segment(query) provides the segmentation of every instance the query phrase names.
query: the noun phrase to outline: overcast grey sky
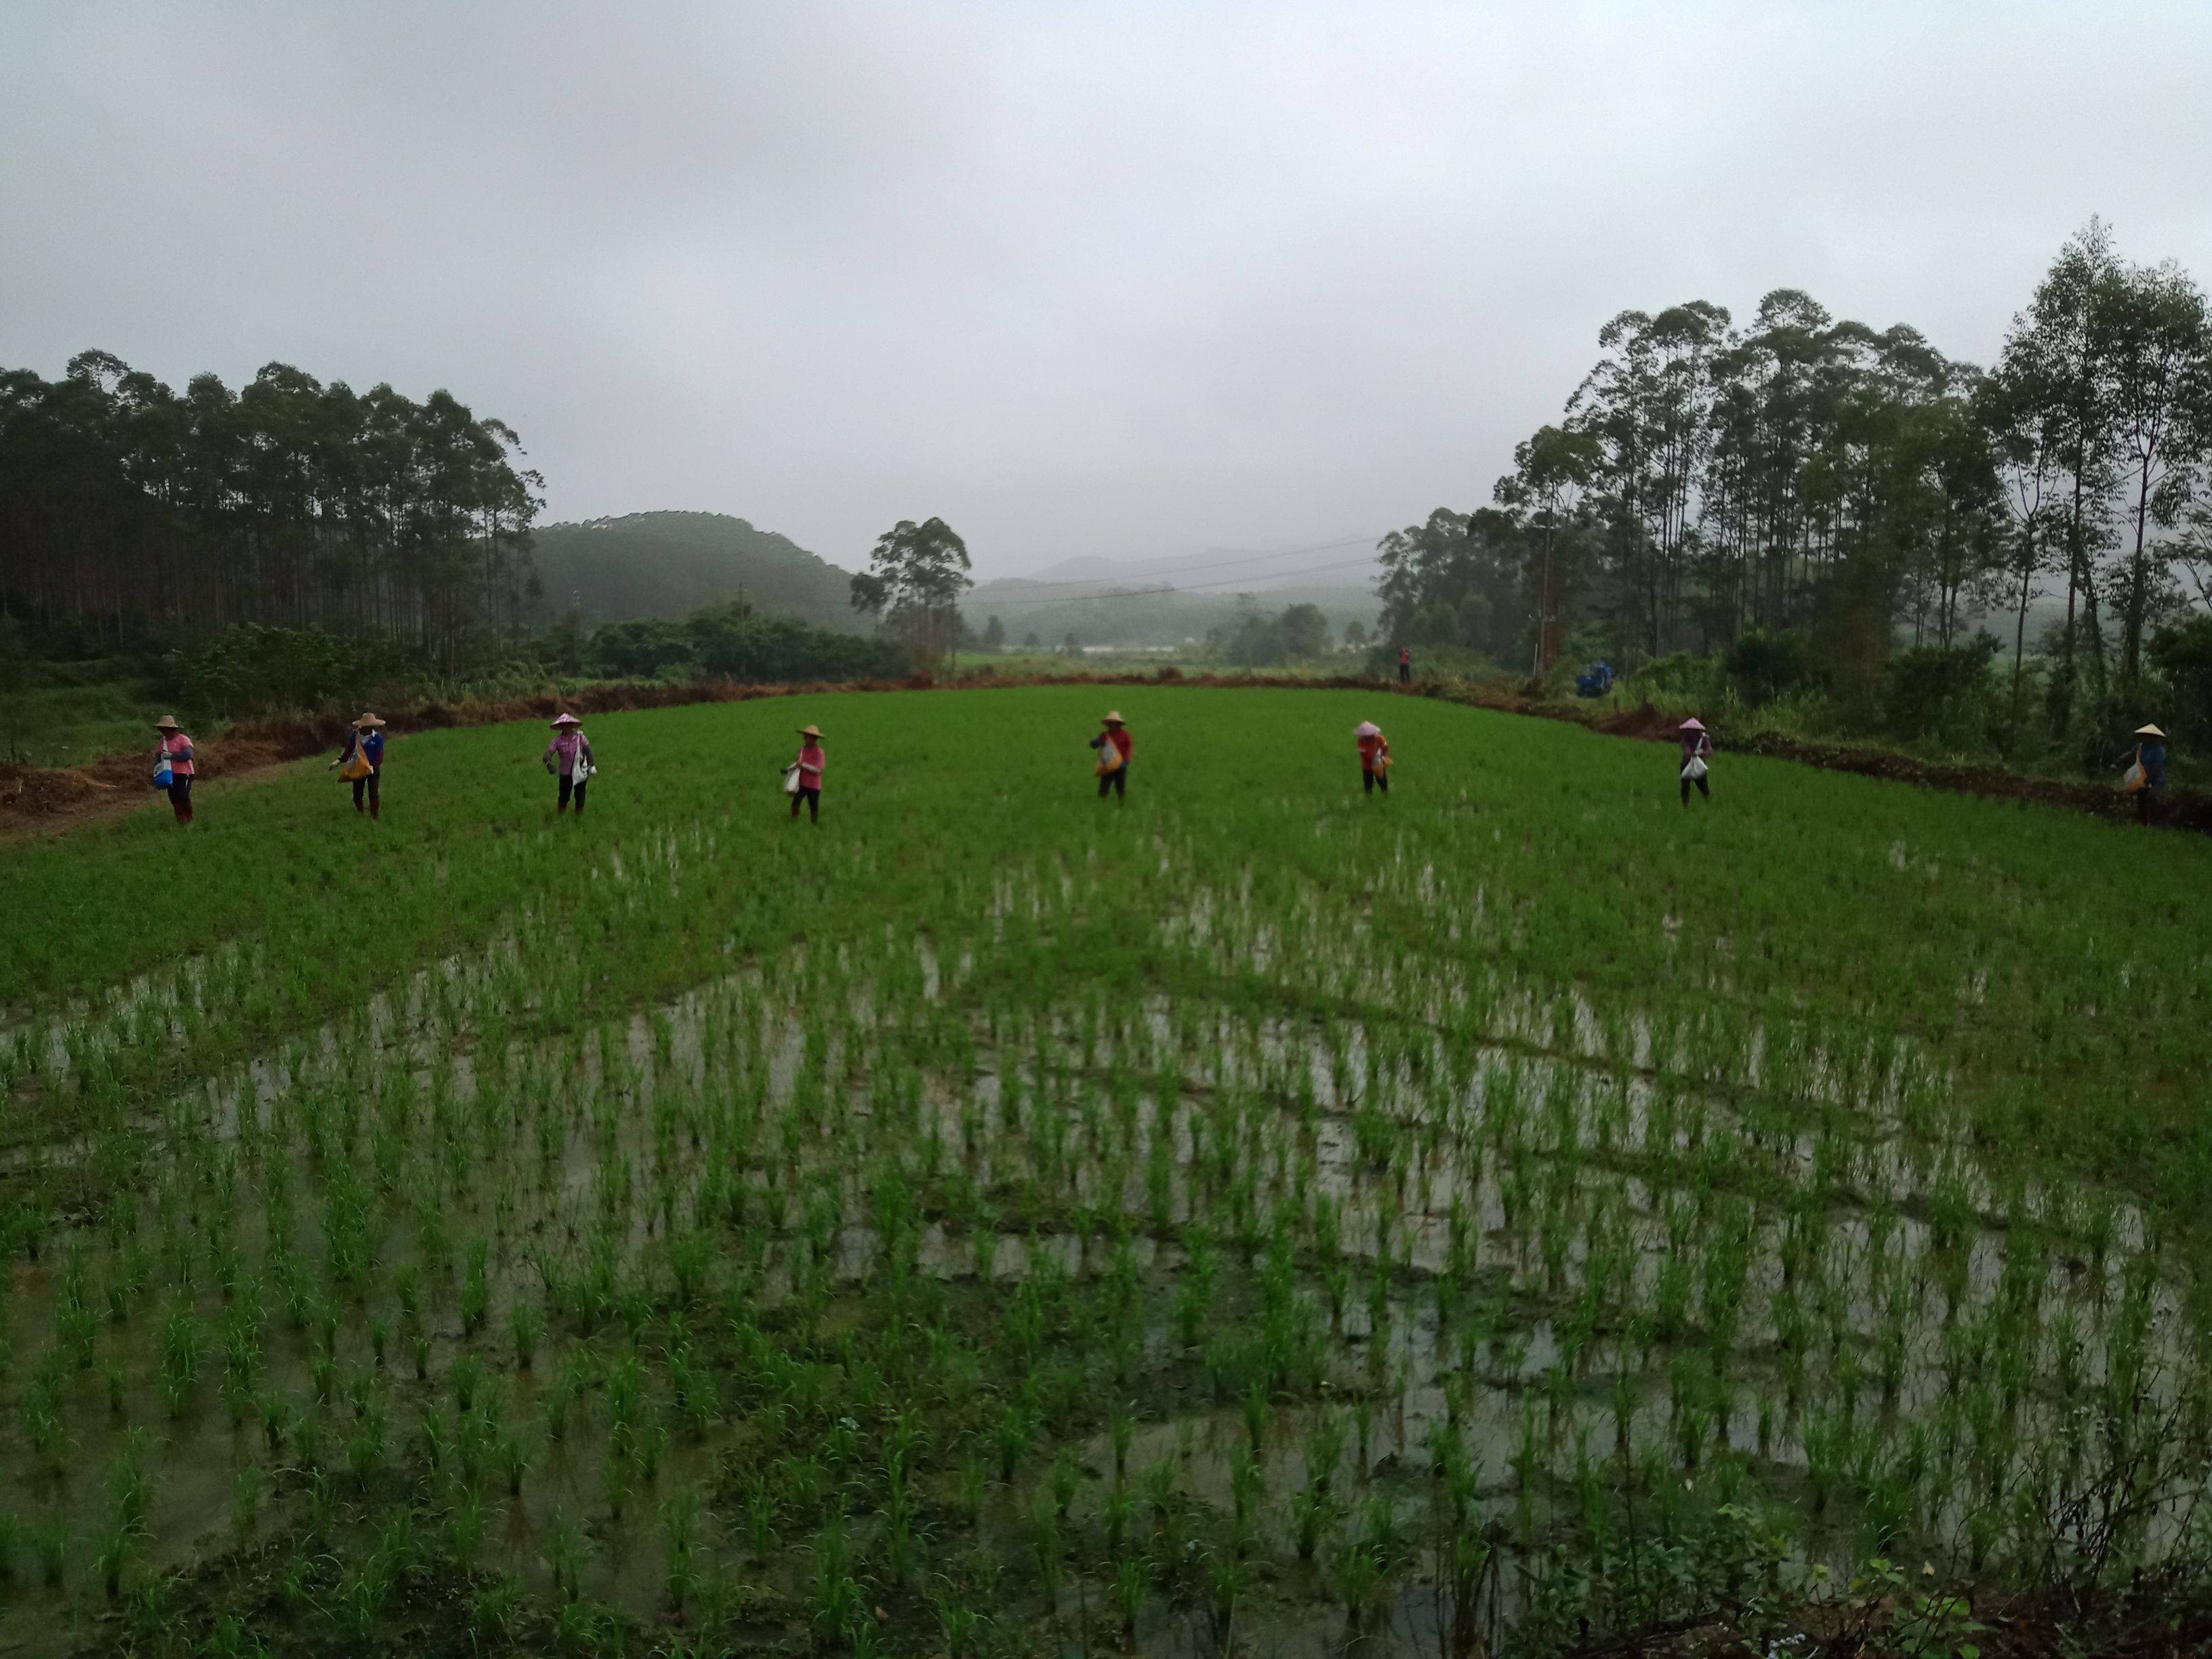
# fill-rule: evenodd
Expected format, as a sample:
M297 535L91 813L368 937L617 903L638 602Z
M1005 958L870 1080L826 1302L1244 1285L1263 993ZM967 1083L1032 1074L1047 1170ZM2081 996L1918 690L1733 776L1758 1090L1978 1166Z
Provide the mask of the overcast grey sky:
M177 385L205 368L236 383L273 358L328 379L453 393L520 430L558 519L675 507L737 513L851 567L896 518L943 514L968 537L981 574L1018 574L1066 556L1311 544L1483 502L1516 440L1559 411L1614 312L1705 296L1743 316L1774 286L1806 287L1838 314L1919 325L1948 354L1984 362L2063 238L2100 212L2130 258L2173 257L2212 280L2212 5L1617 6L1068 4L122 4L9 0L0 19L0 362L55 375L75 350L100 345Z

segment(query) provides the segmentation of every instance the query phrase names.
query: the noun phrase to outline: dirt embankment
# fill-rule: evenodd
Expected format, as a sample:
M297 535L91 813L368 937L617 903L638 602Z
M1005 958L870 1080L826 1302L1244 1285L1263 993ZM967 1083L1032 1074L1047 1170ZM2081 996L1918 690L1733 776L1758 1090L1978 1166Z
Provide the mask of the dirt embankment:
M1750 734L1726 743L1727 751L1791 760L1813 766L1946 790L2072 809L2116 820L2132 821L2137 816L2136 802L2111 785L2034 777L1987 766L1927 763L1893 752L1808 742L1776 734ZM2159 825L2212 833L2212 799L2196 793L2171 791L2154 807ZM1607 733L1662 741L1674 741L1675 724L1647 705L1590 725Z
M2136 804L2112 785L2036 777L1990 766L1926 763L1893 751L1810 742L1771 733L1735 736L1716 730L1715 743L1720 751L1790 760L1811 766L1950 791L2070 809L2117 821L2134 821ZM1668 744L1675 741L1679 721L1647 703L1601 716L1572 705L1537 702L1501 689L1438 686L1413 688L1413 692L1498 711L1561 720L1609 735ZM2170 789L2154 808L2158 826L2212 833L2212 795Z
M1074 676L968 674L944 682L922 673L905 679L752 684L725 681L594 686L562 699L548 694L510 699L427 705L387 715L392 734L550 718L563 709L582 714L844 692L1092 684L1103 686L1177 684L1229 689L1354 689L1378 694L1425 696L1503 712L1577 724L1605 734L1656 742L1672 742L1676 723L1648 704L1598 717L1574 705L1539 702L1502 688L1426 683L1404 689L1348 677L1297 679L1194 674L1166 668L1150 672ZM2133 818L2134 803L2108 786L2032 777L1990 767L1928 763L1889 751L1809 743L1772 734L1732 738L1723 731L1715 736L1724 752L1759 755L1920 786L2078 810L2115 820ZM0 832L64 827L75 821L126 810L148 797L152 764L151 736L144 750L69 769L0 765ZM251 720L198 745L198 775L210 780L238 778L294 759L337 753L349 724L344 715L329 714ZM2160 824L2212 833L2212 796L2172 791L2158 809Z

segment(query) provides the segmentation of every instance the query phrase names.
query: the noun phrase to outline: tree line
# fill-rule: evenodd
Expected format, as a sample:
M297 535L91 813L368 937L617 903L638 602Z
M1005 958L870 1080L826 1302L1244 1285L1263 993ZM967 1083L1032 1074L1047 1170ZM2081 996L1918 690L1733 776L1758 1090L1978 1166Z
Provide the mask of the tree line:
M1383 625L1393 640L1461 646L1548 671L1572 638L1628 665L1679 652L1726 652L1750 635L1793 633L1826 688L1849 699L1876 698L1901 652L1989 654L1988 635L2002 638L2015 716L2033 645L2050 732L2063 740L2081 708L2140 698L2161 629L2185 633L2212 600L2212 331L2203 292L2179 265L2126 263L2096 221L2068 241L2006 333L1997 362L1988 368L1946 358L1917 329L1840 320L1802 290L1769 293L1743 325L1709 301L1619 314L1599 332L1599 356L1561 414L1522 444L1487 507L1441 510L1382 542ZM2028 635L2039 601L2056 615L2045 639Z
M384 636L421 650L446 670L524 628L537 593L530 539L543 480L522 465L515 433L439 390L418 403L380 383L365 394L274 362L235 392L210 373L194 376L182 393L103 351L85 351L52 382L27 369L0 370L0 607L36 624L72 626L120 646L245 625L335 630Z
M753 683L819 679L849 680L891 677L907 671L908 653L889 635L868 637L816 627L794 617L764 612L738 600L702 608L684 619L638 619L608 624L592 632L582 651L583 665L589 672L618 678L698 675Z

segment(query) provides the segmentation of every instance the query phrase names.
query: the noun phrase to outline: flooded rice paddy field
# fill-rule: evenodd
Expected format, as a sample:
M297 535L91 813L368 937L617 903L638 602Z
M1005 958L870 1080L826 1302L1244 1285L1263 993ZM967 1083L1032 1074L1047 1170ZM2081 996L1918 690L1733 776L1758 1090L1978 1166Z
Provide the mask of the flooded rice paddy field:
M1085 930L1115 892L1094 856L1004 855L959 904L823 929L619 1014L592 1013L592 959L556 907L517 907L496 937L237 1061L190 1076L195 1040L278 970L249 942L16 1022L0 1046L10 1085L48 1128L11 1137L0 1167L0 1653L149 1650L1017 1651L1475 1652L1729 1605L1816 1601L1881 1558L1947 1585L2160 1570L2197 1552L2212 1423L2200 1304L2154 1211L1987 1144L1942 1044L1722 994L1730 950L1699 952L1691 995L1547 983L1494 948L1528 925L1508 874L1391 846L1355 890L1310 872L1260 883L1200 834L1169 824L1136 837L1160 902L1107 938ZM611 837L591 866L608 906L660 904L723 855L707 830ZM1418 951L1376 921L1378 894L1419 905L1431 930Z

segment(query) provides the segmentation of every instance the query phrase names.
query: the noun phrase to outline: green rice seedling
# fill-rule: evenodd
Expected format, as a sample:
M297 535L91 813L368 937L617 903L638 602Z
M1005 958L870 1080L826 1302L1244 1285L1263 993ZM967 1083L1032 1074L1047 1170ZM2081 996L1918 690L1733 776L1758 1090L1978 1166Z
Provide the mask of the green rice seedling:
M231 1528L234 1548L242 1551L249 1546L257 1529L265 1483L265 1473L261 1464L249 1460L240 1466L232 1481Z
M1343 1610L1347 1630L1356 1635L1364 1631L1386 1578L1370 1546L1362 1542L1348 1543L1337 1553L1332 1568L1332 1583L1338 1602Z
M126 1416L127 1374L119 1362L110 1360L102 1362L99 1368L103 1390L106 1400L111 1418L119 1422ZM234 1427L242 1421L242 1411L234 1410L231 1417Z
M93 1571L108 1600L118 1600L123 1593L125 1576L143 1554L147 1540L144 1528L117 1518L94 1540Z
M1228 1458L1233 1512L1239 1538L1243 1539L1255 1522L1258 1509L1265 1495L1264 1469L1256 1454L1243 1445L1234 1445L1229 1450Z
M386 1449L386 1418L381 1405L372 1405L359 1416L344 1449L347 1468L356 1484L363 1486L383 1468Z
M638 1474L648 1486L656 1482L669 1442L669 1431L659 1411L648 1407L630 1436L630 1445Z
M1273 1408L1264 1385L1256 1380L1246 1388L1240 1398L1240 1413L1252 1453L1257 1455L1265 1449Z
M957 1474L956 1489L957 1505L964 1524L971 1529L979 1525L989 1479L988 1466L979 1452L971 1450L963 1455Z
M1059 1622L1059 1606L1067 1572L1061 1517L1049 1493L1041 1491L1035 1494L1029 1517L1031 1549L1036 1565L1048 1620L1056 1629Z
M564 1510L556 1510L546 1528L544 1557L556 1595L564 1602L574 1602L583 1595L583 1577L586 1559L586 1543L582 1529Z
M203 1352L198 1325L189 1307L181 1304L172 1308L162 1325L160 1375L164 1406L172 1418L181 1416L189 1402L198 1373Z
M662 1532L667 1554L666 1588L670 1604L679 1610L691 1602L696 1593L699 1579L697 1558L705 1510L698 1489L685 1485L669 1495L661 1507Z
M446 1545L451 1557L465 1573L474 1570L483 1544L484 1526L483 1500L474 1489L465 1488L458 1495L447 1518Z
M1010 1401L1001 1411L996 1430L995 1443L1000 1484L1011 1484L1018 1465L1028 1454L1036 1430L1029 1410L1019 1400Z
M1054 1459L1048 1472L1047 1483L1054 1513L1058 1525L1064 1529L1074 1499L1081 1488L1082 1471L1072 1451L1064 1449Z
M475 1410L484 1385L484 1368L480 1358L473 1352L459 1355L449 1369L447 1378L457 1414L465 1416Z
M827 1641L849 1638L863 1623L865 1603L854 1569L847 1524L842 1514L832 1514L817 1532L810 1547L809 1593L810 1622L818 1638Z
M42 1583L50 1588L62 1585L72 1541L67 1522L58 1516L33 1523L26 1531Z
M747 1543L757 1558L765 1559L777 1548L777 1498L766 1482L757 1476L746 1476L740 1482L740 1500L744 1516Z
M1135 1418L1130 1403L1117 1400L1108 1409L1108 1429L1115 1474L1118 1480L1126 1474L1128 1454L1133 1437Z
M153 1443L143 1428L133 1428L127 1432L123 1448L110 1474L109 1492L112 1512L119 1526L136 1533L143 1533L153 1492Z

